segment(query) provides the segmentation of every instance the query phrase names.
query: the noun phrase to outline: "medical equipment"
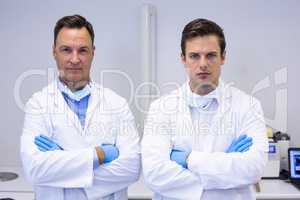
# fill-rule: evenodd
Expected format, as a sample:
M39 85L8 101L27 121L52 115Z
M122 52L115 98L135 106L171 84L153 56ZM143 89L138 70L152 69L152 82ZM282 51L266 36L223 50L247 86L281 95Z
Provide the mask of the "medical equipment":
M278 144L280 152L280 170L288 170L288 149L290 145L290 137L287 133L277 132L274 135L274 137Z
M280 163L280 152L278 143L277 143L272 139L269 138L269 146L268 157L268 161L263 173L263 178L277 178L279 177Z

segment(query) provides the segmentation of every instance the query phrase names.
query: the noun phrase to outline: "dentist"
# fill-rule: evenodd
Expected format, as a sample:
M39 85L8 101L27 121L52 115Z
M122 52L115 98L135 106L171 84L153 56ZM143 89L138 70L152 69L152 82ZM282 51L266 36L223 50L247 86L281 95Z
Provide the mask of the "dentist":
M36 199L49 200L84 200L88 199L107 200L127 200L127 187L138 179L140 166L139 139L135 126L134 119L125 100L112 91L92 81L90 77L90 71L95 50L94 41L94 33L92 25L83 17L78 15L64 17L57 21L54 32L53 56L56 61L59 74L58 78L43 89L32 96L26 104L24 125L21 140L21 155L25 173L32 184L34 188Z
M156 100L151 104L145 126L142 144L142 157L143 173L147 184L154 192L153 200L172 200L176 199L189 200L244 200L255 199L250 186L259 181L267 160L268 143L262 109L259 101L236 88L224 83L220 80L221 68L225 61L226 45L223 29L214 22L204 19L196 19L187 24L182 32L181 47L181 58L190 79L178 89Z

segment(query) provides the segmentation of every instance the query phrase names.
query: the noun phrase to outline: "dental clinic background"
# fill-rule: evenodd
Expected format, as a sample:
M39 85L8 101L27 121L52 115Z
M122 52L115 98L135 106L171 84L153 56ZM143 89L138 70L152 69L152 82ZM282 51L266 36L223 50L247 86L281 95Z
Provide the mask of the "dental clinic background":
M300 61L299 57L300 49L300 2L296 0L275 0L271 1L251 0L236 1L232 0L221 1L217 0L204 1L200 0L176 1L142 0L112 1L96 0L82 1L72 0L34 1L0 0L0 60L1 66L0 131L0 166L21 166L19 151L20 136L22 131L24 115L24 105L28 99L34 92L39 90L55 77L56 66L52 55L53 33L54 24L61 16L77 14L83 15L93 24L96 35L95 40L96 51L92 68L92 75L94 80L115 91L128 100L136 120L141 135L142 133L144 111L140 109L147 99L143 98L143 90L141 86L149 72L143 66L143 43L144 39L143 30L142 9L144 4L151 4L155 9L154 43L152 81L157 87L152 87L153 93L152 98L156 98L174 89L186 80L184 68L180 60L180 36L184 25L195 18L206 18L215 21L224 28L227 42L227 56L222 71L222 79L247 92L260 100L265 114L267 125L276 130L288 133L291 137L291 146L300 146L300 89Z

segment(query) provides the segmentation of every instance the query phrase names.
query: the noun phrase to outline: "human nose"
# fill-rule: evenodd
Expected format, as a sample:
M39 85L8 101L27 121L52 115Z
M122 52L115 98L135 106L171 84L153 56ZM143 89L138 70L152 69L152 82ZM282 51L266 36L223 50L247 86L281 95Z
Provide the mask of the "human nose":
M203 71L207 70L208 66L208 62L207 57L206 59L203 55L199 60L199 68Z
M75 51L74 51L71 56L70 62L73 64L77 64L81 61L80 60L78 53Z

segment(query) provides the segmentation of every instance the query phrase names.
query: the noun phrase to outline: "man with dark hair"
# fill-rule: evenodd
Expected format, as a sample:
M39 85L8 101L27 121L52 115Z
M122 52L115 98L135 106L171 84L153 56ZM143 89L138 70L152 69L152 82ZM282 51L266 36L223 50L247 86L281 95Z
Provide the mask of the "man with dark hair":
M92 81L90 77L90 71L95 50L94 41L94 33L92 25L83 17L79 15L62 17L56 24L54 32L53 57L56 61L59 74L57 78L41 91L34 94L27 103L23 131L21 138L21 154L24 170L35 191L36 199L49 200L83 200L90 199L113 200L127 199L127 187L138 179L140 166L139 139L135 126L134 119L125 99L110 90Z
M220 80L221 68L225 61L226 45L224 34L222 28L214 22L206 19L196 19L186 25L182 33L181 47L182 51L181 56L182 62L185 66L189 79L182 87L156 100L151 104L145 125L142 143L142 154L143 174L148 185L155 193L153 199L162 199L166 200L181 199L213 200L217 199L228 200L238 200L255 199L250 186L260 180L267 158L268 145L263 114L259 101L234 87L227 85Z
M56 25L54 29L54 44L55 44L58 34L62 28L66 27L67 28L76 28L81 29L79 28L85 27L89 34L92 41L93 46L94 44L94 31L92 25L83 17L79 15L74 15L72 16L66 16L57 21Z

